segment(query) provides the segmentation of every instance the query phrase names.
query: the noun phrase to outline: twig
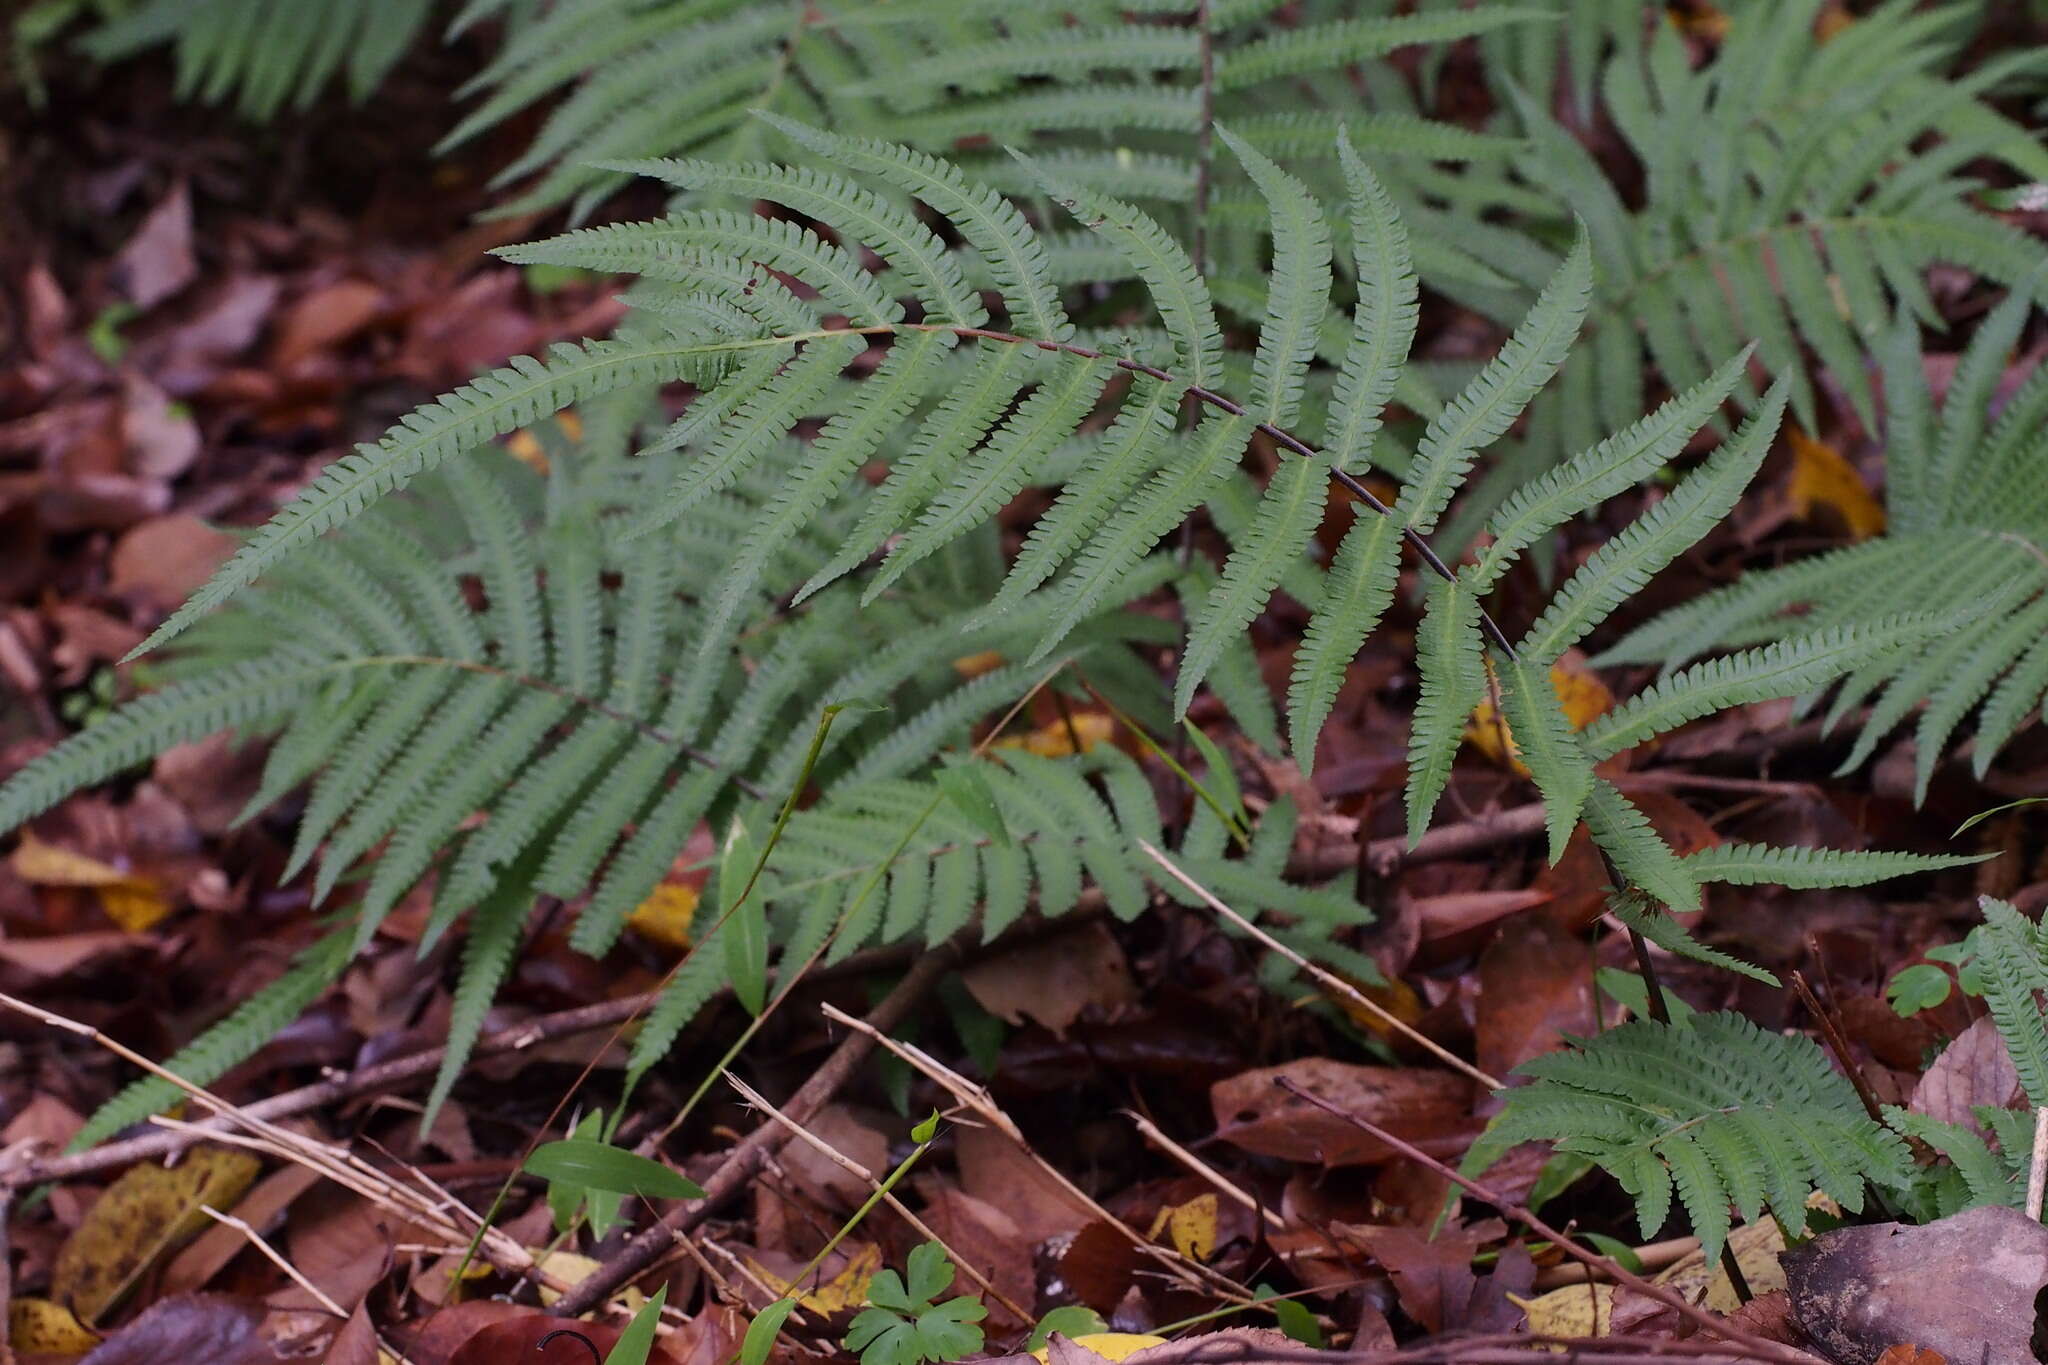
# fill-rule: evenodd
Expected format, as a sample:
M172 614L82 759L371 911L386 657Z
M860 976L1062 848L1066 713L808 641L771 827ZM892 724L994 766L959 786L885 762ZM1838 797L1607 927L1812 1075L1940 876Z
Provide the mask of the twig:
M1821 1031L1838 1065L1850 1081L1869 1118L1882 1127L1885 1123L1881 1104L1849 1049L1848 1043L1841 1033L1831 1011L1824 1009L1801 971L1794 970L1788 974L1796 992Z
M2039 1221L2043 1218L2044 1192L2048 1192L2048 1105L2036 1108L2034 1134L2029 1169L2026 1211L2030 1218Z
M1294 1083L1288 1076L1275 1077L1275 1084L1320 1109L1356 1127L1500 1211L1583 1264L1598 1268L1618 1282L1675 1310L1688 1321L1728 1341L1759 1352L1764 1359L1813 1365L1815 1357L1760 1337L1693 1304L1665 1286L1654 1284L1614 1261L1576 1243L1532 1211L1464 1175L1404 1139Z
M1326 989L1335 992L1490 1091L1503 1089L1505 1083L1447 1050L1371 1000L1351 984L1311 962L1245 918L1188 875L1156 847L1141 839L1137 846L1172 877L1203 900L1212 909L1269 948L1305 971Z
M1079 1205L1122 1235L1141 1253L1158 1262L1169 1273L1197 1292L1207 1292L1245 1306L1254 1301L1250 1293L1224 1275L1152 1242L1097 1201L1031 1148L1018 1126L993 1100L986 1090L974 1084L912 1044L903 1043L875 1032L870 1025L827 1004L823 1008L828 1017L849 1027L870 1034L876 1042L945 1089L960 1107L1001 1135Z
M1284 1219L1272 1209L1261 1204L1183 1146L1169 1137L1147 1117L1126 1109L1125 1114L1145 1139L1165 1152L1199 1178L1212 1186L1223 1196L1256 1213L1262 1213L1266 1222L1276 1228L1285 1227Z
M680 1237L700 1226L721 1203L739 1193L769 1157L790 1138L775 1124L765 1124L745 1137L703 1184L703 1198L675 1205L576 1285L548 1311L559 1317L578 1317L607 1300L619 1287L648 1268ZM849 1034L783 1108L798 1123L809 1123L851 1077L875 1046L872 1036L858 1031ZM868 1014L868 1023L883 1034L901 1023L961 956L957 939L919 956L893 990Z
M268 1243L254 1227L238 1216L220 1211L202 1203L200 1211L218 1222L236 1229L241 1232L246 1240L296 1284L336 1317L345 1321L349 1316L349 1312L311 1281Z
M728 1071L725 1077L748 1103L788 1129L792 1135L874 1190L881 1190L881 1181L875 1174L784 1113L742 1080ZM1015 1303L966 1257L949 1245L891 1192L883 1192L882 1201L928 1241L938 1244L960 1271L996 1300L1021 1323L1031 1324L1036 1316Z

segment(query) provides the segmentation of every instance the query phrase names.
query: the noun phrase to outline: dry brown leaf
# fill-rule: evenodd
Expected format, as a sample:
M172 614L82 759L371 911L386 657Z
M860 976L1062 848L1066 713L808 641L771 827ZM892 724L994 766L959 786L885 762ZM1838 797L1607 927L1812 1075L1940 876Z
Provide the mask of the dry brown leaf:
M131 1168L103 1193L58 1252L52 1271L52 1298L70 1305L83 1323L97 1322L162 1255L213 1225L203 1206L224 1212L233 1208L261 1169L258 1159L245 1151L215 1146L193 1147L176 1168L146 1163Z
M1079 1231L1093 1216L1090 1210L1009 1138L991 1127L963 1126L955 1130L956 1158L963 1189L977 1199L998 1204L1017 1223L1021 1236L1032 1245Z
M156 610L168 611L181 603L212 575L234 549L236 541L194 516L178 514L145 519L124 533L114 546L109 566L111 592Z
M1476 1062L1483 1071L1505 1077L1515 1066L1561 1046L1566 1033L1586 1037L1598 1031L1594 1008L1593 963L1588 945L1578 936L1565 933L1541 917L1521 916L1506 920L1480 958L1475 1024Z
M215 1222L169 1261L160 1285L166 1296L202 1290L249 1242L239 1227ZM295 1200L320 1181L320 1173L305 1166L288 1163L261 1179L238 1204L237 1216L261 1233L282 1216Z
M335 1335L328 1346L321 1365L379 1365L380 1355L376 1332L364 1305L358 1305L342 1328Z
M1988 1016L1977 1020L1955 1038L1927 1069L1913 1091L1908 1107L1911 1111L1985 1134L1973 1111L1975 1106L2010 1107L2020 1098L2020 1080L2006 1044L1997 1031L1995 1021Z
M1902 1343L1890 1346L1879 1355L1874 1365L1947 1365L1947 1358L1939 1353L1915 1345Z
M130 302L144 311L182 289L197 276L189 196L185 185L181 181L153 208L113 261L112 282Z
M1391 1068L1354 1065L1325 1058L1304 1058L1280 1067L1249 1071L1214 1084L1210 1102L1218 1125L1217 1136L1243 1149L1263 1155L1332 1166L1369 1164L1387 1160L1393 1149L1352 1124L1279 1087L1282 1076L1347 1113L1355 1114L1438 1156L1461 1152L1479 1126L1471 1118L1472 1082L1452 1073L1417 1067Z
M288 369L312 352L332 347L352 337L374 322L387 306L385 292L377 286L362 280L341 280L310 292L290 305L279 324L271 362L276 369Z
M1788 496L1801 519L1811 520L1817 510L1826 509L1839 518L1855 541L1881 534L1886 524L1884 507L1870 491L1849 461L1832 447L1808 435L1795 424L1787 427L1787 437L1795 461Z
M978 962L961 972L961 980L977 1003L993 1015L1017 1026L1028 1017L1060 1037L1091 1005L1105 1011L1135 1002L1136 990L1122 946L1100 921Z

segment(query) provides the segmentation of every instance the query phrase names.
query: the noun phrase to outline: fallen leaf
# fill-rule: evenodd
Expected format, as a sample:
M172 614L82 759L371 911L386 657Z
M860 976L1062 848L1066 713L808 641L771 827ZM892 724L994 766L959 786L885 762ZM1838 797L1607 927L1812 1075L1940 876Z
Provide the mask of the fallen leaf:
M1976 1106L2011 1107L2021 1097L2020 1080L2011 1055L1992 1018L1987 1016L1974 1022L1950 1043L1927 1069L1913 1091L1908 1106L1910 1111L1971 1129L1983 1137L1986 1132L1973 1111Z
M1574 650L1550 668L1550 681L1572 731L1580 730L1614 707L1614 696L1605 684L1583 661L1583 656ZM1503 764L1525 778L1531 776L1518 757L1519 749L1505 718L1499 715L1490 697L1477 705L1464 731L1464 739L1495 763Z
M191 415L147 379L131 372L124 375L121 431L126 449L126 473L157 481L174 479L190 467L200 451L201 441L199 430Z
M1047 1345L1027 1354L1031 1358L1050 1365L1050 1359L1055 1353L1065 1361L1075 1361L1077 1347L1081 1365L1087 1365L1094 1360L1120 1362L1140 1351L1168 1344L1166 1338L1148 1334L1106 1332L1085 1334L1071 1339L1054 1332Z
M93 1350L78 1365L167 1365L171 1362L204 1362L208 1365L284 1365L290 1358L262 1331L270 1310L259 1300L221 1295L190 1295L160 1300Z
M1257 1154L1333 1166L1369 1164L1386 1160L1394 1150L1352 1124L1281 1088L1276 1082L1282 1076L1347 1113L1355 1114L1437 1156L1462 1152L1479 1126L1471 1119L1472 1084L1454 1073L1417 1067L1399 1068L1364 1066L1313 1057L1228 1078L1211 1086L1211 1105L1217 1124L1217 1137Z
M91 1351L102 1339L82 1325L67 1307L47 1299L22 1297L11 1300L8 1316L8 1342L16 1352L76 1355Z
M14 873L32 885L94 889L103 910L123 929L131 933L145 932L163 919L173 907L170 899L155 880L126 872L95 859L43 841L25 830L11 860Z
M312 352L340 344L370 325L386 308L386 295L378 286L362 280L341 280L308 293L289 306L278 326L271 362L276 369L289 369Z
M1732 1230L1727 1238L1753 1294L1763 1295L1786 1287L1786 1277L1781 1258L1787 1246L1776 1218L1765 1217ZM1724 1314L1734 1311L1741 1303L1718 1257L1710 1270L1700 1249L1696 1249L1655 1276L1652 1282L1669 1287L1690 1301Z
M1005 1207L972 1196L957 1188L942 1188L931 1194L924 1216L934 1232L963 1265L971 1265L1028 1314L1033 1309L1037 1295L1036 1273L1031 1243L1027 1241ZM1031 1326L1030 1321L1019 1321L995 1298L987 1297L991 1328L1010 1327L1020 1329ZM950 1292L985 1297L980 1285L958 1272Z
M1403 1310L1432 1333L1466 1327L1478 1281L1470 1263L1482 1245L1501 1237L1506 1228L1495 1219L1467 1227L1446 1227L1431 1237L1429 1230L1395 1226L1343 1225L1342 1234L1361 1242L1390 1274Z
M700 900L698 889L685 883L663 882L631 912L626 923L635 932L651 942L679 953L688 950L692 946L691 928Z
M182 181L171 188L115 257L111 277L114 286L138 308L146 310L182 289L198 275L192 247L193 237L189 194Z
M1219 1207L1217 1194L1207 1192L1181 1204L1160 1208L1146 1236L1157 1241L1163 1231L1168 1234L1171 1245L1183 1256L1196 1261L1208 1261L1216 1246Z
M1821 1234L1784 1256L1792 1314L1799 1327L1831 1358L1852 1365L1866 1365L1903 1341L1958 1362L2012 1365L2037 1359L2031 1345L2037 1322L2037 1297L2048 1284L2048 1229L2013 1207L1983 1206L1920 1226L1886 1223L1843 1228Z
M201 1290L236 1256L249 1246L247 1236L237 1227L212 1221L193 1242L177 1254L166 1267L160 1288L166 1296ZM261 1233L284 1214L293 1201L320 1181L319 1172L297 1164L287 1164L263 1177L238 1204L237 1215Z
M231 1209L254 1180L261 1163L247 1152L216 1146L197 1146L174 1168L148 1163L131 1167L93 1203L84 1220L59 1249L52 1270L51 1297L70 1306L83 1323L95 1323L125 1294L143 1272L168 1251L213 1225L202 1205L224 1212Z
M1947 1358L1939 1353L1916 1345L1900 1343L1890 1346L1878 1356L1875 1365L1947 1365Z
M206 581L235 548L235 540L194 516L179 514L147 518L128 529L116 542L109 560L109 588L113 593L158 611L170 611Z
M1383 984L1367 983L1348 977L1343 977L1358 993L1401 1023L1413 1026L1423 1017L1426 1007L1413 988L1398 976L1390 976ZM1338 1006L1354 1025L1382 1041L1390 1041L1400 1036L1399 1031L1380 1014L1369 1011L1352 1000L1349 995L1325 989L1325 997Z
M962 983L987 1012L1016 1026L1029 1017L1059 1037L1092 1006L1105 1012L1134 1002L1138 996L1122 946L1103 924L1096 920L1079 929L1032 943L973 964L961 973Z
M1080 752L1087 753L1097 746L1111 742L1115 724L1112 717L1100 711L1073 711L1070 726L1066 717L1061 717L1022 736L998 739L992 748L1019 748L1041 757L1065 757L1075 754L1075 738L1080 740Z
M328 1345L322 1365L379 1365L380 1355L376 1332L365 1306L359 1304Z
M800 1294L798 1300L801 1307L827 1315L852 1310L865 1303L870 1285L881 1268L882 1258L880 1245L867 1243L851 1256L832 1278ZM793 1281L783 1279L750 1258L747 1263L776 1294L786 1296L794 1286Z
M558 1249L547 1253L539 1259L539 1270L563 1283L574 1284L602 1269L602 1263L591 1257L578 1252ZM629 1285L619 1292L614 1301L629 1313L636 1313L646 1304L648 1296L635 1286ZM542 1284L538 1289L538 1296L543 1306L552 1306L565 1292ZM490 1274L489 1266L479 1266L481 1274Z
M603 1323L563 1319L531 1312L489 1323L469 1337L448 1358L448 1365L579 1365L589 1365L593 1358L602 1360L617 1344L622 1329ZM647 1356L647 1365L676 1365L675 1360L658 1341Z
M1491 944L1481 953L1474 1028L1476 1060L1480 1068L1495 1076L1506 1076L1515 1066L1563 1045L1564 1034L1587 1037L1598 1031L1594 1008L1593 963L1588 945L1578 936L1566 934L1542 918L1522 916L1505 920Z
M1530 1334L1564 1338L1585 1338L1605 1336L1611 1332L1615 1287L1607 1284L1584 1283L1556 1289L1532 1299L1509 1294L1510 1301L1523 1310L1527 1330Z
M1033 1245L1077 1232L1094 1217L1088 1207L1044 1170L1023 1149L993 1127L963 1126L954 1131L955 1157L964 1191L980 1200L998 1204L1018 1226L1021 1237Z
M1808 435L1795 424L1787 424L1787 438L1795 460L1789 488L1789 499L1801 519L1812 520L1816 511L1825 508L1841 520L1852 539L1863 540L1879 534L1886 528L1885 508L1870 491L1849 461L1832 447Z
M964 680L971 680L1001 667L1007 661L999 651L985 650L952 660L952 667L958 676Z

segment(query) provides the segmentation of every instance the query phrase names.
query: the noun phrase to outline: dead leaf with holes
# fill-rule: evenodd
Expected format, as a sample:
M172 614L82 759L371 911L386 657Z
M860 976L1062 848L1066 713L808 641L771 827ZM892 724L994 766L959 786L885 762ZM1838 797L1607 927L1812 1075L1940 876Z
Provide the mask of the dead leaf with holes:
M247 1152L216 1146L199 1146L190 1151L175 1168L148 1163L132 1167L101 1195L57 1254L52 1273L51 1298L69 1306L83 1324L93 1324L105 1315L162 1256L214 1224L204 1208L228 1212L254 1181L261 1163Z

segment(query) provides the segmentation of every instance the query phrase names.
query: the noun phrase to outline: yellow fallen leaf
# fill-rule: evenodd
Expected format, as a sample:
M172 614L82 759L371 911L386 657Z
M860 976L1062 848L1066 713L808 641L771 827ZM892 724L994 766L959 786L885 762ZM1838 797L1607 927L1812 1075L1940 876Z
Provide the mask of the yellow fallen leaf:
M32 885L93 889L104 912L125 931L140 933L153 927L171 911L171 901L157 882L68 849L48 843L25 831L10 862L15 874Z
M1886 528L1886 512L1847 459L1834 448L1805 434L1797 425L1788 425L1787 434L1795 462L1788 495L1799 517L1811 520L1816 510L1825 508L1837 514L1853 538L1860 541L1879 534Z
M1760 1296L1787 1287L1787 1280L1779 1258L1786 1246L1776 1218L1766 1217L1732 1230L1727 1240L1754 1295ZM1717 1259L1710 1275L1702 1251L1697 1249L1656 1276L1654 1282L1671 1287L1693 1303L1704 1301L1706 1307L1724 1314L1734 1312L1740 1302L1725 1271Z
M549 472L549 461L544 443L528 427L513 432L506 440L506 449L516 458L544 476ZM573 443L582 439L582 428L579 415L573 410L565 410L555 415L554 421L567 439Z
M832 1279L799 1296L800 1307L828 1315L858 1308L865 1304L872 1281L881 1267L882 1257L879 1245L868 1244L852 1257ZM783 1279L751 1259L747 1263L767 1286L780 1295L788 1295L794 1283Z
M573 1284L602 1269L601 1263L589 1256L566 1250L556 1250L539 1258L538 1269L560 1281ZM611 1301L631 1313L637 1313L646 1303L649 1296L629 1283ZM561 1297L561 1292L550 1288L543 1284L538 1291L542 1306L550 1306ZM494 1273L489 1265L478 1262L470 1267L471 1278Z
M1727 14L1707 0L1694 0L1690 3L1673 4L1667 7L1667 16L1673 25L1686 35L1718 42L1725 39L1730 30L1731 22Z
M1524 1312L1528 1331L1532 1334L1562 1338L1606 1337L1612 1330L1614 1286L1590 1283L1565 1286L1529 1300L1509 1292L1506 1297Z
M1166 1344L1166 1339L1155 1335L1123 1333L1094 1333L1071 1338L1075 1345L1082 1347L1109 1362L1119 1362L1138 1351ZM1029 1353L1043 1365L1048 1362L1049 1345Z
M1073 712L1071 729L1064 717L1036 729L1024 736L998 740L993 748L1019 748L1041 757L1066 757L1075 753L1074 740L1078 736L1081 752L1085 753L1110 741L1114 728L1113 718L1103 712Z
M1572 730L1578 731L1613 707L1614 697L1596 673L1569 661L1561 661L1550 668L1550 681ZM1490 760L1510 767L1521 776L1530 776L1518 757L1519 751L1505 718L1498 716L1491 697L1481 701L1467 724L1463 737Z
M52 1269L51 1298L70 1305L82 1323L94 1324L125 1295L144 1271L169 1250L214 1224L204 1207L226 1212L232 1208L256 1177L261 1163L246 1151L216 1146L194 1147L175 1168L146 1163L132 1167L101 1195L59 1250Z
M628 917L627 924L643 938L676 951L685 951L692 945L691 925L699 903L699 893L696 888L683 884L665 882L659 885Z
M8 1341L14 1351L27 1355L39 1353L81 1355L94 1349L99 1343L99 1337L81 1324L67 1307L51 1300L36 1298L16 1298L9 1304Z
M1218 1195L1205 1192L1180 1204L1161 1208L1155 1217L1147 1238L1155 1241L1163 1230L1168 1233L1171 1243L1180 1254L1193 1260L1204 1262L1213 1254L1216 1242L1219 1212Z
M993 671L1007 662L1002 654L994 650L985 650L952 660L952 667L958 676L966 680L971 680Z
M1425 1012L1425 1005L1414 989L1398 978L1392 978L1383 984L1373 984L1346 977L1350 985L1362 996L1402 1023L1412 1025L1418 1022ZM1397 1032L1383 1017L1360 1006L1347 995L1328 990L1326 997L1338 1006L1354 1025L1384 1042Z

